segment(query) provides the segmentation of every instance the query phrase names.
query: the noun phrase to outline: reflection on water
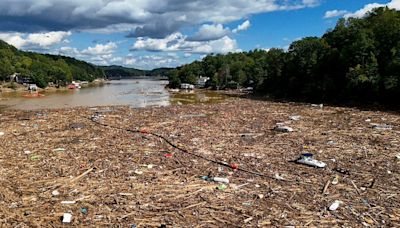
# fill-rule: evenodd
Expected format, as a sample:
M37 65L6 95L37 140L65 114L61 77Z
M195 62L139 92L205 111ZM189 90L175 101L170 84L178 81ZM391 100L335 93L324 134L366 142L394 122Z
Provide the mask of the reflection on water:
M26 110L60 108L65 108L83 106L97 106L120 105L128 105L132 107L165 106L172 104L207 103L211 103L222 100L224 97L223 95L211 92L187 93L177 93L171 94L165 89L166 81L140 79L138 80L128 80L112 81L108 84L102 86L96 87L85 88L77 90L68 90L52 92L44 92L45 97L37 98L30 98L22 97L21 93L14 93L4 94L0 99L0 107L5 106L13 109Z

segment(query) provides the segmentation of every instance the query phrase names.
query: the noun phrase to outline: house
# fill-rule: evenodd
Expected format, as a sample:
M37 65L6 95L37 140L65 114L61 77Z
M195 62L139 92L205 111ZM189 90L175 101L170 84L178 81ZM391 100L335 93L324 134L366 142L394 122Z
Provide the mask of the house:
M204 77L200 76L197 81L197 82L196 86L200 88L204 88L206 86L206 82L211 79L208 77Z
M37 91L38 89L37 85L35 84L29 84L28 86L28 90L31 91Z
M194 89L194 85L185 83L184 83L182 84L181 85L181 89L192 90Z
M18 82L19 80L20 73L19 75L19 73L15 73L11 75L10 74L9 78L11 82Z

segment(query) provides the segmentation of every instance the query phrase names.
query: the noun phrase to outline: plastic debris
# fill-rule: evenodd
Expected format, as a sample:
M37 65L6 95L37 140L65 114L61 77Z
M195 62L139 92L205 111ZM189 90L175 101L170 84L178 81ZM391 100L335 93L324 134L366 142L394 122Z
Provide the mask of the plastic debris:
M237 170L238 169L238 165L239 164L234 163L230 164L230 166L233 170Z
M52 150L54 152L62 152L67 150L64 148L57 148Z
M378 130L392 130L393 127L391 125L383 124L372 124L372 128Z
M299 121L301 118L301 116L297 115L293 115L295 116L289 116L289 119L295 121Z
M309 153L303 153L300 158L295 162L302 164L303 164L314 167L319 168L324 168L326 165L326 163L319 161L315 159L313 159L313 154Z
M61 204L70 205L70 204L74 204L77 202L75 201L61 201Z
M280 125L278 125L274 127L274 131L286 133L295 131L293 129L293 128L286 126Z
M329 206L329 210L332 211L334 211L338 209L339 207L343 202L338 200L336 200Z
M322 109L324 106L323 104L311 104L311 107L320 108Z
M61 195L60 194L58 190L54 190L53 192L52 190L52 195L55 196Z
M0 132L0 137L5 135L5 133L4 132Z
M335 176L331 183L333 184L331 185L337 185L339 181L339 177L337 176Z
M400 160L400 154L399 152L396 156L397 160Z
M32 151L26 150L25 149L24 154L28 155L32 153L30 152Z
M213 180L211 181L222 183L229 184L229 179L228 178L214 177L210 179Z
M31 155L30 158L31 161L37 161L41 159L41 156L39 155Z
M164 154L164 157L168 158L172 158L173 156L173 154L171 153L168 153Z
M224 184L222 184L216 187L218 188L216 189L220 190L224 190L228 187Z
M72 220L72 214L68 213L64 213L62 218L62 222L65 223L70 223Z
M86 215L87 213L88 215L88 209L84 207L83 206L80 210L82 214Z

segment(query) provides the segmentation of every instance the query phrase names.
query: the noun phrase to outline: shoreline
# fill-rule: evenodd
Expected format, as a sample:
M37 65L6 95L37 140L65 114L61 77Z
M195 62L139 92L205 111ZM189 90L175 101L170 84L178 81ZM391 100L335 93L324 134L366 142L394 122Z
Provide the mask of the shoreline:
M24 85L15 83L16 89L11 88L7 88L7 86L11 85L11 83L2 83L4 84L0 84L0 99L3 94L9 94L16 93L20 94L28 92L27 87ZM62 91L66 91L70 89L66 86L60 87L59 88L53 87L49 87L49 86L45 88L38 88L38 92L45 92ZM82 85L82 88L92 87L101 86L108 82L104 79L98 79L96 80L87 84Z

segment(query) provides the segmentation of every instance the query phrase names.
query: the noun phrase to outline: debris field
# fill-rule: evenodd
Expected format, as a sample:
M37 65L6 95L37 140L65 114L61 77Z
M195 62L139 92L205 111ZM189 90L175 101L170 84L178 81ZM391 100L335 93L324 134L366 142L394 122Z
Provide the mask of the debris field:
M108 226L139 227L340 227L400 227L400 117L399 113L293 103L285 103L237 98L230 98L218 104L179 105L138 109L120 106L31 111L2 110L0 117L0 225L11 227ZM323 168L312 167L295 161L304 153L325 164Z

